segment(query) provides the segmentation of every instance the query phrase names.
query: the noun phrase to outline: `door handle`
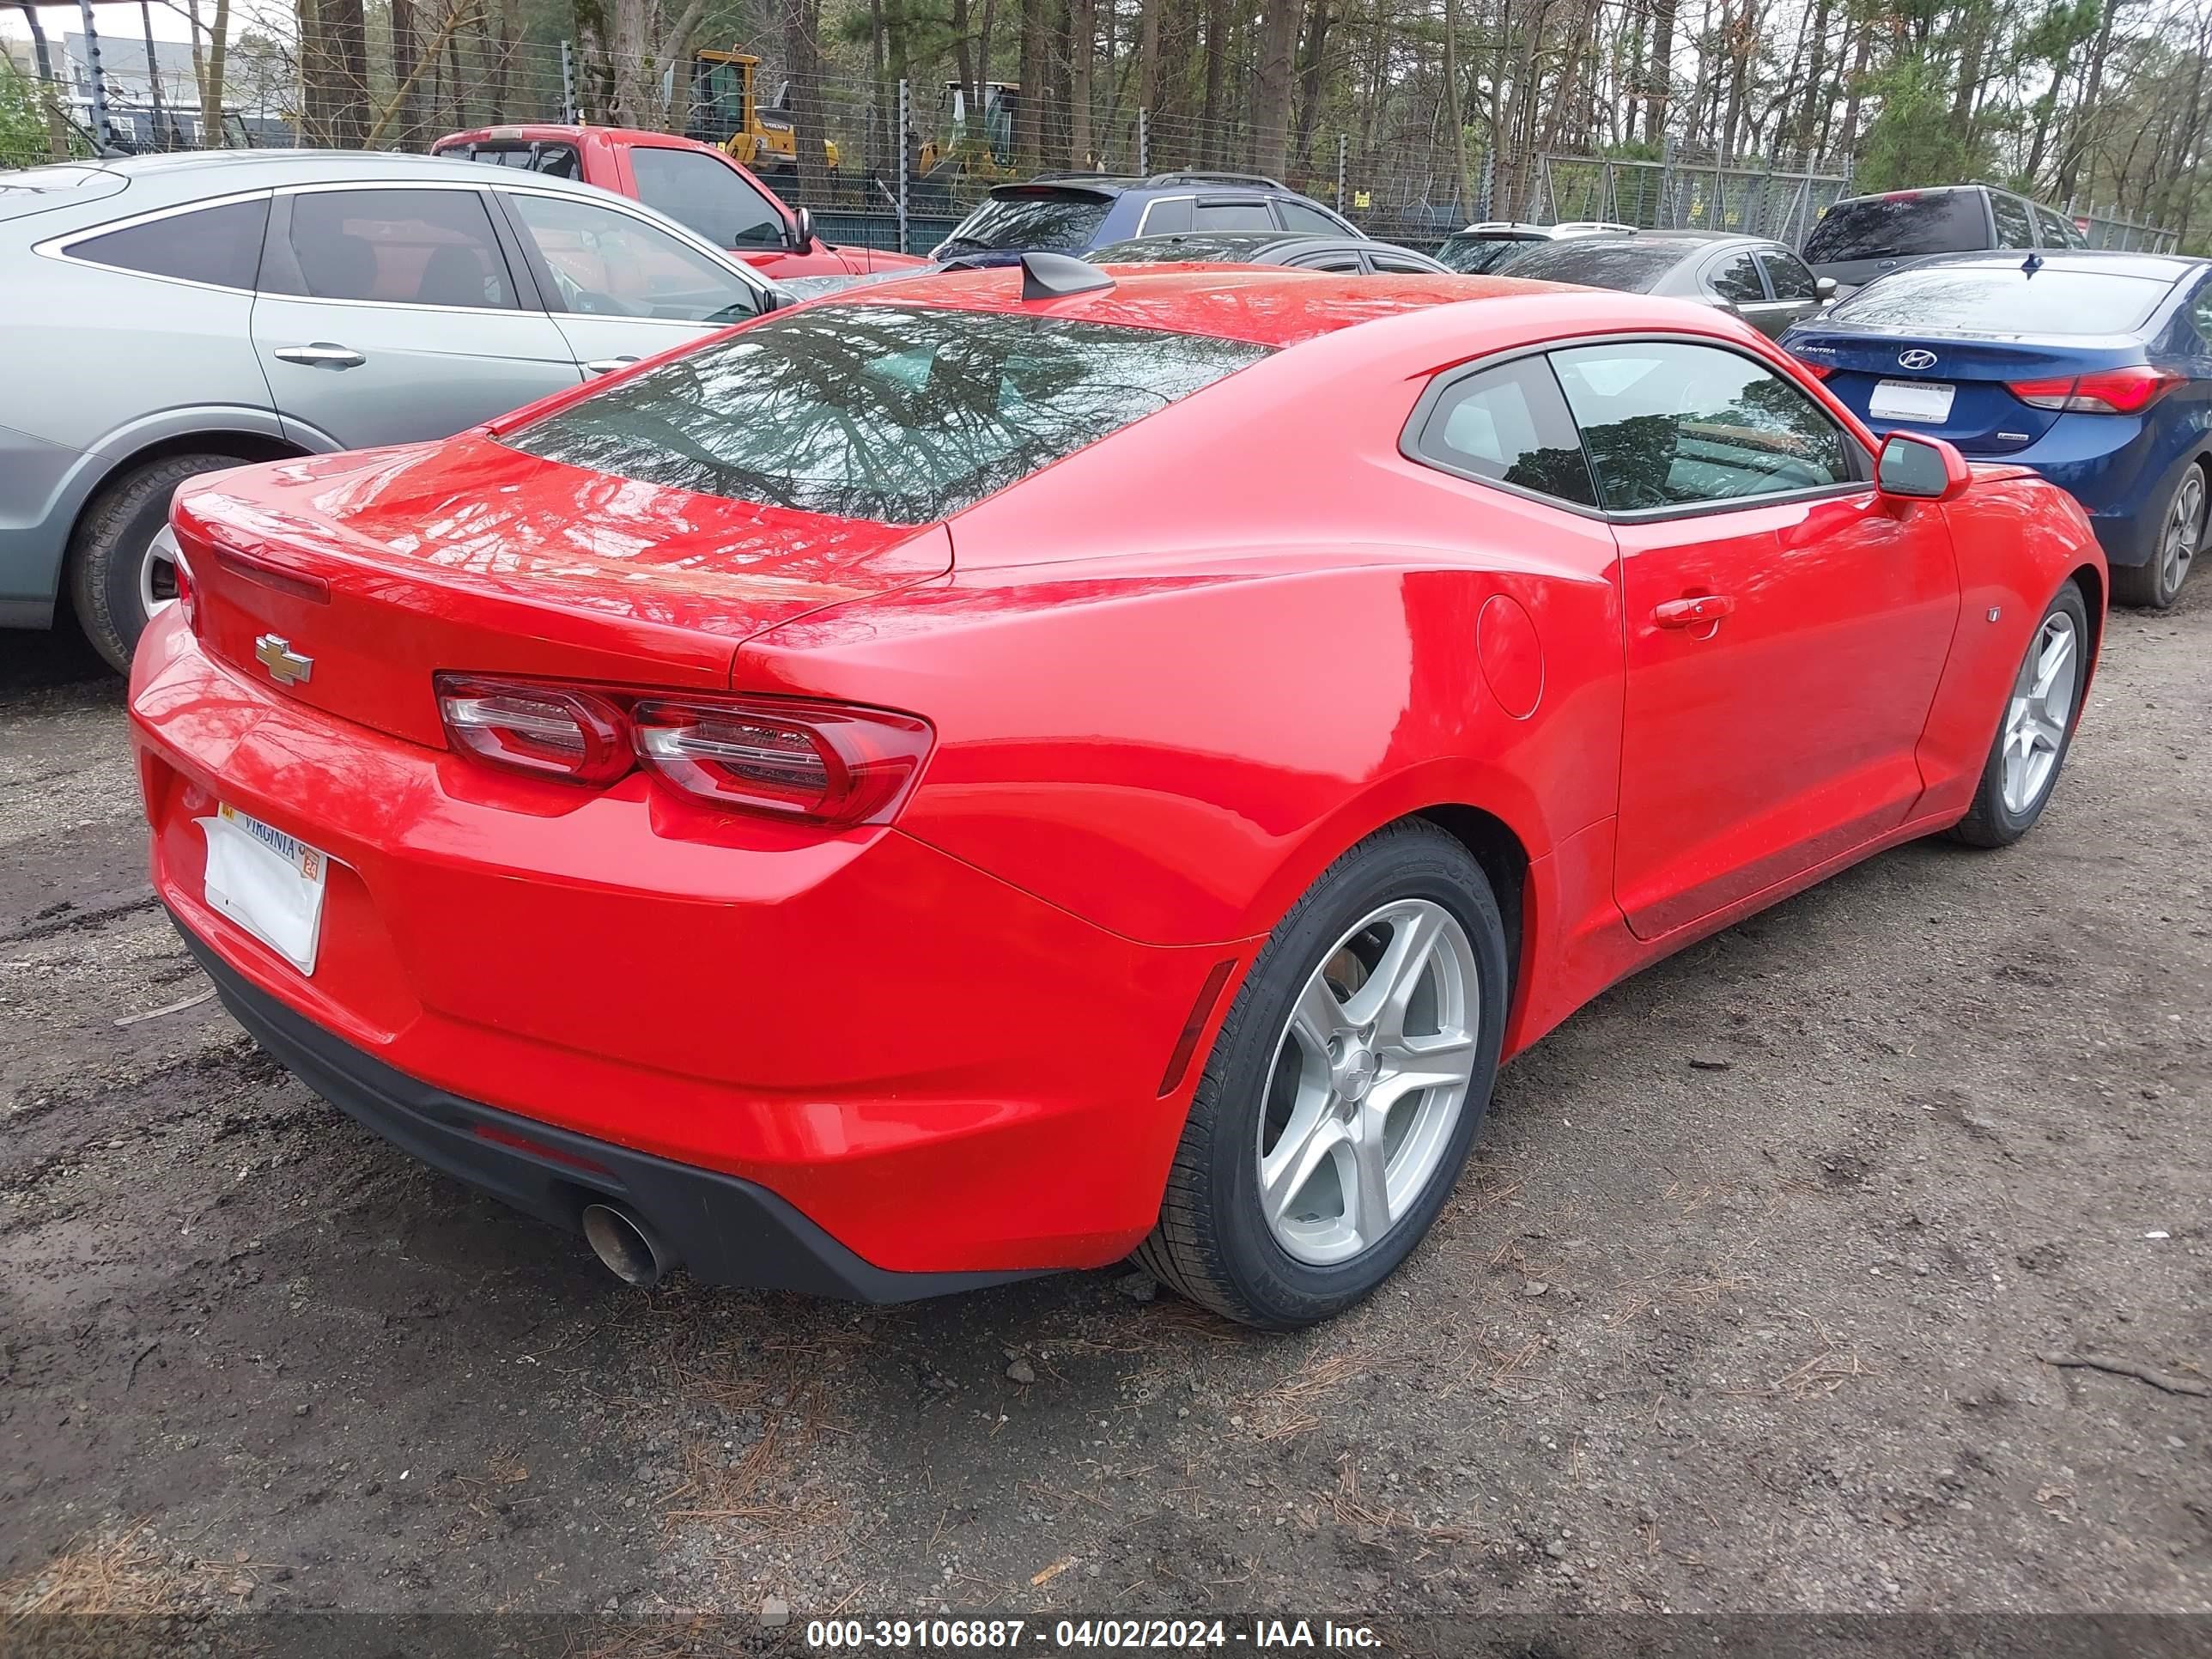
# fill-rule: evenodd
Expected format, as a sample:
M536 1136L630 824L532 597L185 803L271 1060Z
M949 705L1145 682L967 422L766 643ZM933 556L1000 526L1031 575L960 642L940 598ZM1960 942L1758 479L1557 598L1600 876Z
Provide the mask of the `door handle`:
M367 360L363 354L345 346L326 342L315 342L305 345L289 346L274 349L272 355L279 360L300 365L343 369L363 365Z
M589 361L582 364L585 370L592 374L605 374L622 369L640 362L640 358L634 354Z
M1662 602L1654 608L1653 620L1657 626L1667 629L1686 629L1715 624L1735 611L1735 601L1730 595L1710 594Z

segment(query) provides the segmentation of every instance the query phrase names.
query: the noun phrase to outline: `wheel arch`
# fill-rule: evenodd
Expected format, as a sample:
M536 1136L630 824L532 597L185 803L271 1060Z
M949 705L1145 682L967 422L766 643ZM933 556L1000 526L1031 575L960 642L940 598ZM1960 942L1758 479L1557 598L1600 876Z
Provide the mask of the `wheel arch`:
M65 574L80 526L104 491L133 471L171 456L207 451L235 453L249 462L296 459L316 452L278 431L275 416L254 410L214 410L181 421L172 416L132 424L101 441L100 446L88 452L61 487L50 521L61 530L52 544L49 592L58 606L67 603Z
M2110 586L2108 572L2101 563L2085 561L2074 568L2065 579L2079 587L2084 598L2089 637L2085 672L2075 713L2076 721L2086 707L2088 693L2101 659L2101 648L2108 619ZM2208 468L2208 481L2212 483L2212 468Z
M1506 936L1507 961L1511 964L1511 978L1508 987L1509 1026L1518 1005L1523 974L1526 899L1530 856L1521 838L1504 819L1479 806L1451 801L1425 808L1411 816L1434 824L1457 840L1480 866L1497 901Z
M1253 938L1267 936L1330 865L1363 841L1398 823L1413 821L1430 823L1458 841L1482 870L1498 906L1512 976L1508 989L1509 1030L1528 989L1532 924L1543 908L1541 896L1533 891L1533 872L1551 847L1540 804L1506 774L1465 776L1458 768L1425 767L1406 775L1316 827L1267 885L1245 930Z

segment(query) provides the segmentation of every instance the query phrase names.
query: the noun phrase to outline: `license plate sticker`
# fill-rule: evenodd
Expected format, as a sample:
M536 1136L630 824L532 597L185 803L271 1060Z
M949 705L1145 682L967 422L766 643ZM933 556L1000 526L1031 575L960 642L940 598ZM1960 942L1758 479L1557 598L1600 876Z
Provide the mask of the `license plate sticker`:
M1948 421L1955 395L1955 386L1948 383L1882 380L1877 383L1869 399L1869 410L1870 417L1899 419L1936 424Z
M326 854L225 803L211 816L197 818L208 842L204 894L210 906L281 955L304 975L313 975L329 865Z

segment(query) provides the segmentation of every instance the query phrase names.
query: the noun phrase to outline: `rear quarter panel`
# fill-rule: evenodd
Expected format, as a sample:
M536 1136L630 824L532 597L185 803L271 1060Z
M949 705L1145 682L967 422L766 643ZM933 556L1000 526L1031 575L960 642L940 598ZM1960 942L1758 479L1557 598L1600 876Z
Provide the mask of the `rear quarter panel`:
M1358 329L1285 353L1074 455L951 521L956 566L949 579L775 629L740 649L733 677L741 688L811 692L914 710L935 723L939 746L899 828L1123 935L1157 945L1236 940L1268 930L1322 869L1367 832L1403 814L1450 802L1477 805L1506 823L1534 860L1612 811L1617 797L1623 641L1611 533L1604 526L1406 460L1395 444L1427 374L1326 374L1334 356L1356 366ZM1502 596L1525 615L1538 650L1520 685L1495 647L1487 668L1478 642L1486 606ZM1296 373L1301 352L1314 352L1314 378Z

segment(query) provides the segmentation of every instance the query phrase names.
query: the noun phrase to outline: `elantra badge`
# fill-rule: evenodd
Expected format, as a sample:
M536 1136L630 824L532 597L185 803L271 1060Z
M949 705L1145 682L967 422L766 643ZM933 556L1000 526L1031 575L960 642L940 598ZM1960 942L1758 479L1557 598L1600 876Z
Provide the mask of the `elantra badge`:
M279 684L289 685L307 682L312 677L313 659L292 651L287 640L273 634L264 634L255 641L254 658Z
M1936 353L1924 349L1911 349L1900 353L1898 359L1899 367L1913 370L1927 369L1935 366L1938 360Z

